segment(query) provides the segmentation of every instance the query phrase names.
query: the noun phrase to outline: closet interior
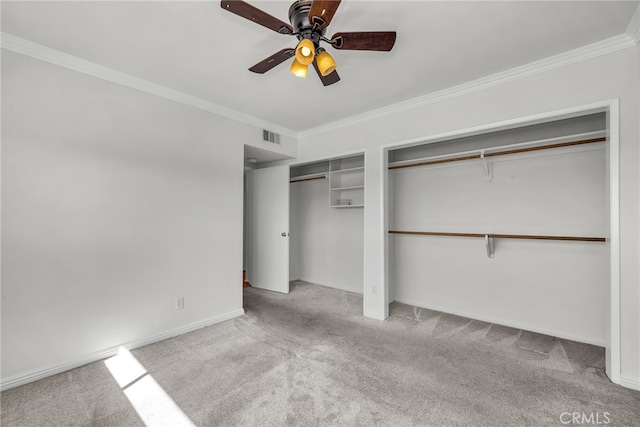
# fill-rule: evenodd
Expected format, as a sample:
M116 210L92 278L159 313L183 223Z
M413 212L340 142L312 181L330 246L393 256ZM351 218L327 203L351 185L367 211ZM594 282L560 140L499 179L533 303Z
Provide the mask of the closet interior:
M300 280L354 292L361 293L363 288L364 250L364 154L358 154L345 157L335 158L290 167L290 280Z
M605 112L473 136L410 146L389 151L388 191L390 300L592 344L605 345L609 280L608 149Z

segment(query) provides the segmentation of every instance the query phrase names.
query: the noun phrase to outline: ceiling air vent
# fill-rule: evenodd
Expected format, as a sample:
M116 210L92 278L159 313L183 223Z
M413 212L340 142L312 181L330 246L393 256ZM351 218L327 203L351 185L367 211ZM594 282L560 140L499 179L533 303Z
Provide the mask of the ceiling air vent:
M276 144L280 144L280 135L276 133L267 130L263 130L263 141L272 143Z

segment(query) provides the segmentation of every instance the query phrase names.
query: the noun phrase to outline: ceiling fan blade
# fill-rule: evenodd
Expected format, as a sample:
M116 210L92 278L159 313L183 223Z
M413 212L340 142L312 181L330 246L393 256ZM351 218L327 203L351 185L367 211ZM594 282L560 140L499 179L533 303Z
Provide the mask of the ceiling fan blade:
M338 8L340 4L341 0L313 0L309 14L309 18L310 22L314 23L316 22L323 28L329 25Z
M243 1L237 0L222 0L220 4L223 9L277 32L284 34L293 34L293 29L290 25L267 13Z
M393 48L396 38L396 34L395 30L390 32L341 32L334 34L331 40L333 47L337 49L354 50L389 51Z
M327 86L336 83L341 80L336 70L326 76L322 76L322 75L317 65L317 61L313 60L313 65L318 75L324 86Z
M286 48L276 53L254 65L249 70L256 73L262 74L270 70L288 59L292 58L295 54L295 49Z

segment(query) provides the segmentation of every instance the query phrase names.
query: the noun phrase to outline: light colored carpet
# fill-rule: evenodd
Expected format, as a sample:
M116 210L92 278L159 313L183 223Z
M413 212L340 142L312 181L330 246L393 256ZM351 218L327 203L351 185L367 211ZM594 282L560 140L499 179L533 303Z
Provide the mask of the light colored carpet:
M294 282L289 296L251 288L245 289L245 316L132 351L134 356L196 426L343 426L521 426L561 425L575 414L615 426L640 426L640 393L610 383L603 372L604 352L601 348L394 303L388 321L381 322L361 317L362 296L303 282ZM120 388L103 362L98 362L2 393L2 426L45 426L62 425L129 426L144 425L127 397L127 388Z

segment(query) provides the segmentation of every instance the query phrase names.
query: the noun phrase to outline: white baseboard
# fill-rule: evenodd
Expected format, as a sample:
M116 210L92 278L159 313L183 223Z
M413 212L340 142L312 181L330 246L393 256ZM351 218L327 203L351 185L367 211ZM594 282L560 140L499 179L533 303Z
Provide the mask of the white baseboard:
M386 320L387 317L382 313L374 311L366 310L365 310L363 314L365 317L370 318L376 320L382 321Z
M2 391L32 382L107 358L116 355L120 347L124 347L128 349L134 349L180 335L215 324L241 316L245 313L243 308L240 309L174 329L165 332L157 335L128 342L82 356L75 360L63 364L18 375L1 380L0 387Z
M621 376L618 384L624 387L640 391L640 379L636 379L626 378Z
M395 301L400 303L432 310L464 317L481 321L519 329L569 340L593 345L601 347L605 347L607 343L600 341L587 339L544 329L534 328L514 322L505 321L502 319L498 319L455 310L451 310L447 308L428 305L423 304L412 301L396 298Z
M333 284L321 283L321 281L317 281L303 278L299 278L295 280L296 281L300 281L319 286L326 287L343 291L362 295L362 291L359 287L358 290L349 289L345 287L339 285ZM294 280L289 280L291 281L290 282L294 281Z

